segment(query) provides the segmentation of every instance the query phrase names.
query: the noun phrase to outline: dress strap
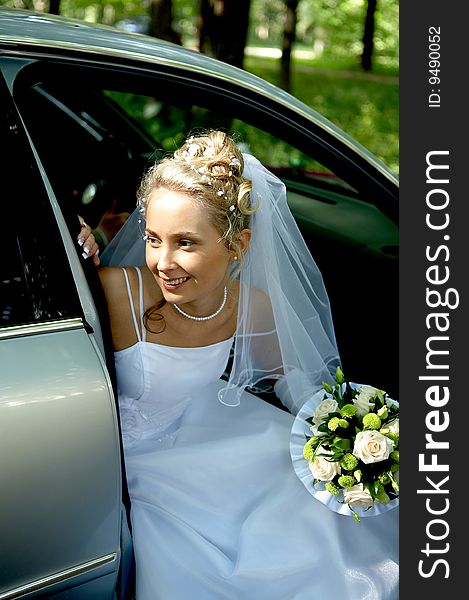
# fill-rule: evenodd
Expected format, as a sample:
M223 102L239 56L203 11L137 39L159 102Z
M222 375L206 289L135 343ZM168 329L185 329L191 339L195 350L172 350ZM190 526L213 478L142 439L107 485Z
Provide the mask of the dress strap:
M145 329L143 316L144 316L143 288L143 281L141 271L139 267L135 266L134 267L137 272L138 277L139 281L139 303L140 321L142 336L142 340L146 342L146 329Z
M138 342L142 341L139 329L135 312L134 305L132 297L130 284L128 276L127 271L124 267L121 267L124 274L125 279L126 283L130 306L136 334ZM139 287L141 291L142 287L141 282L141 275L138 270L139 278ZM142 304L142 300L140 297L140 304Z

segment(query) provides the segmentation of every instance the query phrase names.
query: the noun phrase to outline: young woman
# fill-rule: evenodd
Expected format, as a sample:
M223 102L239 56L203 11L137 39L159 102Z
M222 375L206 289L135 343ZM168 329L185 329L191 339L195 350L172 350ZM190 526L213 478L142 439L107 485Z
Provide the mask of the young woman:
M141 183L139 207L103 254L100 273L108 304L113 338L128 485L132 504L131 516L136 565L137 600L221 599L290 600L313 599L382 600L398 598L398 509L360 521L335 513L311 496L293 470L289 446L294 414L325 380L330 382L339 360L327 295L320 274L288 209L284 185L252 156L241 153L232 139L220 130L189 138L175 154L152 166ZM288 410L281 410L246 391L265 379L275 380L275 391Z

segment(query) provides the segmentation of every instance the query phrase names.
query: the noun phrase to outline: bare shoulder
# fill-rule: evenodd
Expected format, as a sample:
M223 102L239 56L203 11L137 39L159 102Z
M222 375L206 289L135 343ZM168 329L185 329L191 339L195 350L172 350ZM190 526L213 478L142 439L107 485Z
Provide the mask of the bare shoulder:
M113 341L115 350L120 350L131 345L136 342L135 330L133 324L131 309L131 300L135 306L135 300L138 296L138 284L136 270L132 268L125 268L128 277L131 294L129 295L123 268L117 267L101 267L98 271L106 299L107 303L111 326Z
M260 289L254 287L244 291L248 295L249 301L251 319L253 319L256 325L256 329L265 330L270 330L275 328L274 318L271 301L267 293Z
M259 311L266 310L271 311L271 304L269 296L265 292L259 288L254 287L242 289L240 285L240 293L242 292L249 301L254 308Z
M126 279L124 274L124 270L127 274L131 288L132 290L137 279L136 270L132 267L99 267L98 271L103 288L106 295L110 295L119 294L121 291L127 293L126 288ZM141 267L141 270L146 269L146 267Z
M258 288L250 288L250 295L251 301L256 303L256 306L267 308L271 306L270 298L264 291Z
M119 282L122 282L124 277L123 273L122 268L118 267L98 267L98 273L102 284L105 290L119 285Z
M271 303L268 295L264 291L259 288L249 287L245 285L241 286L239 279L231 280L230 287L231 291L235 297L240 299L243 298L249 300L252 306L258 307L260 311L264 308L270 310L271 308Z

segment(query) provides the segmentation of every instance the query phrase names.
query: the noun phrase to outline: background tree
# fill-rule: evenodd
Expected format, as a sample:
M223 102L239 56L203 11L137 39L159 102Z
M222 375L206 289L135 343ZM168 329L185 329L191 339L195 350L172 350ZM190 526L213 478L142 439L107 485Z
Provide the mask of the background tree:
M299 0L285 0L285 8L282 49L281 64L280 83L281 87L287 91L290 91L291 87L291 61L292 49L296 38L297 10Z
M150 18L151 16L150 34L155 37L173 42L182 45L182 40L180 35L173 27L173 13L172 0L151 0L150 7Z
M201 0L200 7L199 34L199 50L203 53L217 58L232 65L243 68L245 49L249 24L250 0Z
M363 39L363 49L361 57L361 62L362 66L365 71L372 71L372 60L374 48L375 17L377 6L377 0L368 0L365 19Z
M59 15L60 13L60 0L50 0L49 3L49 13L52 14Z

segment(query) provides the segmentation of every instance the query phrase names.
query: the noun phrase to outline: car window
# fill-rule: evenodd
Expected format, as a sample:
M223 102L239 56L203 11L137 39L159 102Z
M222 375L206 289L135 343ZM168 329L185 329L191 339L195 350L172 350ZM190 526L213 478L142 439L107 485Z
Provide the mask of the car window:
M103 215L132 211L135 207L137 191L142 174L153 160L177 148L189 132L208 127L221 127L233 132L242 149L254 154L286 184L289 204L308 245L321 260L329 261L330 251L322 249L338 241L348 248L362 248L368 252L395 258L398 253L398 226L375 204L381 198L366 184L359 191L324 164L326 145L300 133L299 123L283 127L282 120L264 113L262 107L249 106L244 97L238 98L224 89L225 102L218 101L219 90L194 84L189 78L183 82L120 71L117 76L111 69L93 70L77 67L63 70L56 65L46 67L39 63L23 70L15 85L15 97L61 207L82 216L100 234ZM116 231L106 233L104 244ZM348 170L356 174L360 169Z
M42 321L56 320L80 315L79 305L64 249L46 191L29 146L27 139L6 91L4 81L0 79L0 144L2 155L0 166L0 175L2 183L2 193L0 201L2 218L2 252L0 258L0 328Z
M129 211L135 204L135 190L148 156L154 150L151 139L135 120L129 120L117 104L107 99L100 91L79 86L75 88L53 84L38 83L24 90L20 97L21 111L59 203L83 217L92 227L96 227L104 211L114 202L116 211Z
M252 153L272 169L287 168L314 174L324 174L340 183L347 185L312 156L306 154L273 134L240 119L230 118L227 110L223 108L218 112L212 109L193 103L176 104L165 99L147 95L105 89L103 93L121 107L124 112L139 123L145 131L151 135L156 147L171 152L186 136L188 132L194 129L209 127L223 127L234 132L243 150Z
M269 168L287 183L290 190L327 200L330 193L343 193L348 197L358 197L356 190L336 175L319 160L269 131L240 118L235 118L235 113L223 106L217 110L208 96L204 105L201 98L189 98L183 94L171 93L167 86L157 95L158 86L147 85L154 93L140 93L132 88L141 86L131 80L126 84L122 77L117 84L114 78L85 81L79 78L62 86L54 76L28 86L17 86L19 91L15 94L29 131L60 203L68 206L81 215L95 228L106 209L113 205L115 212L133 210L139 180L149 161L175 149L190 131L208 127L221 127L234 132L239 144L243 150L254 154Z

